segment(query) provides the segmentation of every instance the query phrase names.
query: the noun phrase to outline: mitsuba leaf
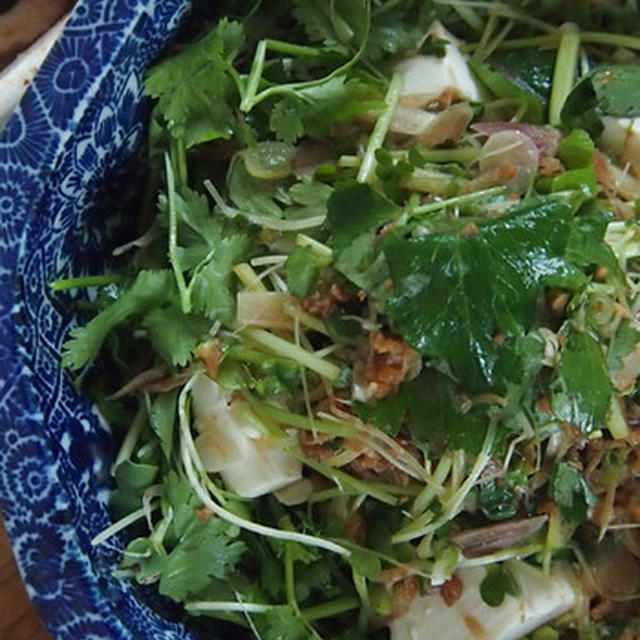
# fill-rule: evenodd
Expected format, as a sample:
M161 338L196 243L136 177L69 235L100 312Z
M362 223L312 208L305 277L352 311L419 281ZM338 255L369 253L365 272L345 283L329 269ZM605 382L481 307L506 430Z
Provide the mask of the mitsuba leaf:
M230 104L231 99L236 97L236 86L229 71L234 60L244 45L244 31L241 24L223 18L211 32L173 57L167 59L152 68L146 80L146 89L148 94L159 99L158 107L164 118L166 125L173 136L183 139L187 147L220 138L227 139L233 135L237 121Z
M360 288L383 297L384 293L382 285L389 275L386 260L380 246L377 232L384 224L394 219L402 211L397 205L374 191L367 185L352 181L348 181L338 185L328 201L328 221L333 231L331 243L335 256L335 267Z
M560 360L551 383L551 408L554 415L560 420L571 424L580 429L586 435L605 426L605 420L611 401L612 387L603 354L598 341L587 333L570 329L560 355Z
M612 215L594 201L583 206L580 210L569 236L567 250L567 257L573 262L583 268L591 268L606 267L609 277L620 286L626 286L626 275L612 249L604 240L606 230Z
M622 391L628 391L634 384L640 373L640 331L637 324L630 319L625 318L620 323L611 341L607 358L607 362L612 381L616 388Z
M498 219L478 223L476 233L438 233L407 239L393 235L384 243L384 251L390 271L393 287L386 303L386 311L407 342L427 358L444 358L463 387L474 392L503 388L514 360L498 345L506 338L515 337L527 331L539 316L540 299L545 283L552 278L565 279L577 270L564 259L572 215L570 206L564 202L547 200L533 205L524 205Z
M617 117L640 117L640 63L627 63L625 64L606 64L600 65L587 74L575 87L565 102L561 114L563 124L569 129L582 128L595 135L602 130L601 118L607 115Z
M433 369L426 369L415 379L401 385L396 393L373 403L355 403L353 409L357 416L393 436L397 435L403 424L407 425L413 439L420 443L461 448L473 453L479 450L486 431L488 421L486 410L478 407L464 412L459 399L459 388L453 380Z
M498 52L491 56L488 62L469 62L470 66L484 84L499 97L515 98L521 100L526 106L524 119L531 122L540 124L545 121L545 114L550 94L555 58L555 52L546 50L527 49L514 51Z
M588 509L597 503L597 498L578 469L567 462L561 461L556 465L549 484L549 492L550 496L560 509L563 516L567 521L573 524L579 524L585 520L587 516Z

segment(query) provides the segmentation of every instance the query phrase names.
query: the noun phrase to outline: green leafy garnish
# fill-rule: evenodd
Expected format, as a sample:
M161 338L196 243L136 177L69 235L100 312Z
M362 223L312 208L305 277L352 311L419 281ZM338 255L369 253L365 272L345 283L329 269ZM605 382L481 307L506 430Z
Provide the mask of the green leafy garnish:
M141 315L151 308L170 300L175 290L171 272L166 270L144 270L139 272L134 282L129 289L125 290L117 300L92 319L87 325L75 328L70 332L70 338L63 346L62 365L73 370L79 370L92 362L97 356L107 335L115 328L133 316Z
M499 607L507 596L519 596L520 590L515 578L510 570L504 565L498 565L496 566L490 566L487 570L487 574L480 584L480 593L483 600L489 607Z
M586 519L589 508L595 506L597 499L587 482L576 467L567 462L561 461L556 466L550 481L549 495L560 508L562 514L567 521L573 524L579 524Z
M607 64L598 66L581 79L569 95L562 109L561 116L563 124L570 129L582 128L593 134L598 134L602 129L601 119L605 116L624 117L635 117L640 115L640 64L629 63L627 64Z
M560 201L545 201L524 205L496 220L479 222L472 233L439 233L406 239L397 235L385 242L384 250L394 286L385 306L388 314L410 344L426 357L445 359L462 385L473 391L502 388L509 376L504 354L496 337L509 338L521 334L535 323L544 284L553 278L564 277L575 271L564 257L571 223L571 207Z
M159 98L158 107L172 135L183 140L187 147L220 138L229 139L237 128L237 120L228 101L236 92L233 64L244 44L244 31L241 24L223 18L214 29L197 42L191 45L175 56L160 63L151 69L146 81L147 94Z

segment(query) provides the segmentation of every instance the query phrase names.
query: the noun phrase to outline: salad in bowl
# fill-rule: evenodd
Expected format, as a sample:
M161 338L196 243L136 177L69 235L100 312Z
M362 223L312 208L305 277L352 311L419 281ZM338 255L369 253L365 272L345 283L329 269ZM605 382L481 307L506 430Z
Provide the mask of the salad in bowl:
M259 638L428 638L435 630L448 638L636 638L640 585L638 427L640 229L637 222L640 189L640 21L635 3L508 3L443 0L219 2L218 15L149 70L144 84L153 101L147 148L148 168L135 215L126 219L127 242L114 249L114 268L51 283L55 291L89 287L94 293L86 324L74 328L63 347L62 363L91 394L102 417L123 438L111 470L113 524L93 539L94 546L126 540L117 577L154 587L186 612Z

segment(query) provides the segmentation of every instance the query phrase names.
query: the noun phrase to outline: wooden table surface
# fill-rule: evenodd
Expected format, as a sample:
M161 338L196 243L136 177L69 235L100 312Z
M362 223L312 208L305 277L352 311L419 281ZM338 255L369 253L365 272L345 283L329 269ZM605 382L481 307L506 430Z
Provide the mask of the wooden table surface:
M4 640L51 640L33 606L27 595L16 566L9 542L0 517L0 638Z

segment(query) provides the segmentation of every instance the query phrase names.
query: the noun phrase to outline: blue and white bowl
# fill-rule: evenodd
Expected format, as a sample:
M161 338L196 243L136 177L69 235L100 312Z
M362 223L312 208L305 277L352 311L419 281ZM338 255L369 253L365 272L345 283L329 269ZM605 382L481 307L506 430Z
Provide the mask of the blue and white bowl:
M60 349L74 320L75 301L85 293L53 294L47 285L54 280L82 273L99 273L105 261L101 241L110 184L123 178L129 160L143 138L148 107L143 90L143 73L151 61L163 50L189 9L190 0L82 0L17 111L0 135L0 504L29 593L55 640L184 640L201 636L195 626L185 627L178 610L147 591L113 577L121 540L108 547L92 548L90 540L110 523L107 502L112 445L110 435L60 364Z

